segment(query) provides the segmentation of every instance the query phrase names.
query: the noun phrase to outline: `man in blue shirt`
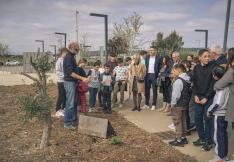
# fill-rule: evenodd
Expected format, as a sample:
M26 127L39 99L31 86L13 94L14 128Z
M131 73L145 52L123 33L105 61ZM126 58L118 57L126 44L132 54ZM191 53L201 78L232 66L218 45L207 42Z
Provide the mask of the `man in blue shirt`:
M81 76L76 72L77 64L76 65L75 55L78 53L79 49L79 44L74 42L69 44L69 51L66 55L64 59L64 65L63 63L64 71L64 86L66 94L66 102L64 120L64 127L71 130L74 130L75 128L74 126L77 121L77 109L75 97L76 95L76 87L77 79L78 79L88 83L89 79Z

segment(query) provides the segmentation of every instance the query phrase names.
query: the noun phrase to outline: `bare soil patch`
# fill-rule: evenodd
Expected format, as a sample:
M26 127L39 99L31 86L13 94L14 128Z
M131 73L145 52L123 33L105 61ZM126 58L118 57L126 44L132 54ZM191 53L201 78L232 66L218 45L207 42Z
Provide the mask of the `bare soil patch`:
M112 145L110 139L104 139L83 135L76 131L69 131L63 128L63 120L59 119L53 118L53 124L52 135L49 147L43 150L38 149L42 133L42 126L35 120L23 126L21 119L24 113L19 108L17 104L17 98L22 95L33 93L33 89L32 86L26 85L21 85L19 86L0 86L0 149L0 162L8 161L12 162L33 161L38 161L42 162L47 161L66 161L71 162L75 161L84 162L99 162L103 161L108 162L185 162L195 162L196 160L188 156L183 154L161 141L161 139L157 135L148 133L129 122L116 112L111 115L105 115L101 112L87 114L94 116L108 119L119 137L121 138L122 144L118 145ZM57 88L56 85L49 85L49 94L53 100L53 104L55 104L57 92Z

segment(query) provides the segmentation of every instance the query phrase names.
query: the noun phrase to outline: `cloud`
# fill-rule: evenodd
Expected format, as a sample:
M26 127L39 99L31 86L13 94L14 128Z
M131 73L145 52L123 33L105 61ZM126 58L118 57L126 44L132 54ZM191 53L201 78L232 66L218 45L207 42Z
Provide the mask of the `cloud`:
M187 16L186 14L178 13L162 12L148 12L150 13L146 13L142 15L143 19L146 21L173 21L182 20L186 18Z
M136 12L142 16L144 23L141 29L142 37L149 42L155 38L157 32L164 32L164 35L168 35L174 29L184 37L185 46L194 46L194 40L200 39L202 45L203 36L193 31L196 28L205 28L209 29L209 42L219 40L221 43L223 38L226 4L227 0L212 0L207 3L206 1L188 0L129 0L104 0L100 1L94 0L68 0L70 1L58 0L41 1L33 0L0 0L0 42L8 43L13 51L36 51L39 44L35 42L35 39L44 39L46 44L46 49L51 49L50 44L57 44L59 37L54 34L54 32L66 32L68 35L68 42L76 39L75 26L75 11L79 10L79 33L80 37L87 32L89 46L92 45L92 49L99 49L99 47L104 45L104 23L103 18L92 17L88 15L91 12L108 14L109 26L109 38L112 36L113 24L122 22L124 17L130 16L134 12ZM231 10L229 33L228 41L229 45L234 45L234 10Z

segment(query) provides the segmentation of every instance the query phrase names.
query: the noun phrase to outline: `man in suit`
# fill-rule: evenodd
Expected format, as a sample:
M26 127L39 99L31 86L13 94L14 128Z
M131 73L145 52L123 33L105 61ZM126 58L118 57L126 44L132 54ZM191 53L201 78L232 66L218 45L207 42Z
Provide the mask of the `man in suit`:
M157 51L156 47L151 47L149 51L149 55L146 56L145 61L146 70L145 85L145 105L141 108L143 109L147 109L149 108L150 92L151 87L153 90L153 100L151 110L155 110L156 109L157 95L157 81L158 75L160 68L160 64L161 60L159 56L157 55Z

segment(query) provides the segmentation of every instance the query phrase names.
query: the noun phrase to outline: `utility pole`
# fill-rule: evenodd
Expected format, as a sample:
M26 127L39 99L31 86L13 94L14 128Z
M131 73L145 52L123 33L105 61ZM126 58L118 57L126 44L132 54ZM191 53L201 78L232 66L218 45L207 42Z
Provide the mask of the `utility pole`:
M223 48L223 52L225 52L227 47L227 42L228 32L229 24L230 14L231 4L231 0L228 0L227 5L226 17L225 28L224 35Z
M79 42L79 35L78 22L78 17L79 11L76 10L76 39L78 44Z

